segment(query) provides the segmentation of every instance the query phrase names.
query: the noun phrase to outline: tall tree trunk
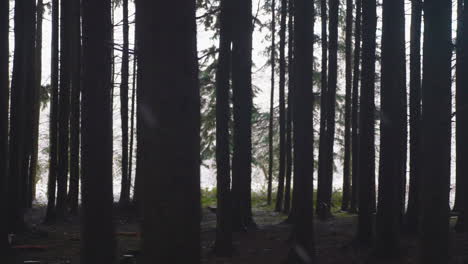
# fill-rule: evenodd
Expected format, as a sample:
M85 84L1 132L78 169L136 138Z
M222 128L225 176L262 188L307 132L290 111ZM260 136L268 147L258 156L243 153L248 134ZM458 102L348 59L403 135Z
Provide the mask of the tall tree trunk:
M327 23L327 0L320 0L321 10L321 46L322 50L321 65L321 88L320 111L320 130L319 134L320 138L319 145L319 149L318 178L317 197L315 209L316 209L317 214L322 207L323 187L323 182L327 174L326 170L327 170L326 162L327 152L327 116L327 103L328 81L328 75L327 71L328 63L328 46Z
M362 32L363 32L361 91L360 102L360 115L359 162L359 197L358 240L361 245L369 245L371 242L373 226L372 221L372 204L375 198L373 198L374 193L371 189L375 178L375 145L374 141L375 135L375 120L374 116L375 110L375 105L374 101L375 95L375 72L376 50L376 25L377 21L376 8L376 0L363 0L362 12L363 22Z
M456 68L455 72L456 80L456 89L462 89L460 88L462 78L458 78L463 74L462 70L463 70L460 64L464 64L460 61L462 49L461 41L463 36L461 35L462 33L464 8L463 3L464 0L456 0L457 4L457 20L456 53ZM463 195L463 186L465 186L463 177L459 169L456 169L456 180L455 201L453 211L459 211L462 203L463 203L462 197ZM456 151L463 146L459 145L459 141L464 141L462 140L458 140L460 135L456 130ZM456 166L461 166L461 161L456 154L457 159L456 162ZM456 106L462 104L456 97ZM459 90L455 90L457 95Z
M112 207L113 201L112 178L112 120L110 99L111 81L111 48L110 44L112 27L111 20L111 5L110 0L83 0L82 4L83 8L83 79L82 102L82 134L82 211L83 215L81 239L82 243L81 263L115 263L115 247L114 228L112 220Z
M230 176L230 145L229 126L230 116L229 97L230 81L231 49L233 22L231 13L233 1L229 0L224 0L221 2L220 27L220 35L219 52L216 79L216 157L217 179L217 222L215 251L216 255L222 257L227 257L232 255L232 223L231 208L232 203L231 199Z
M268 179L267 202L269 206L271 204L272 194L273 168L274 153L273 146L273 137L274 115L274 93L275 81L276 47L275 36L276 38L276 18L275 14L276 8L275 0L271 0L271 12L272 16L271 25L271 55L270 59L271 67L271 80L270 103L269 130L269 158Z
M295 1L295 42L294 49L295 55L294 78L295 82L294 97L294 144L295 154L294 171L296 176L296 180L294 188L297 189L294 199L297 199L297 207L294 219L293 234L293 246L290 252L289 259L289 263L316 263L316 258L314 237L313 200L313 159L314 155L313 146L313 95L312 91L313 83L312 77L313 67L313 48L314 24L314 1L302 0Z
M288 105L286 113L286 177L285 192L284 213L289 215L291 207L291 183L293 159L293 155L292 126L293 122L292 118L293 106L293 87L294 83L293 74L293 46L294 42L293 17L294 16L293 9L293 0L289 0L288 5L288 48L288 97L287 101Z
M402 162L403 158L402 143L406 144L405 130L406 104L402 98L406 98L405 57L405 27L404 0L383 0L382 54L381 117L381 134L380 159L381 173L379 177L379 198L377 216L377 253L384 257L390 257L398 253L400 240L400 232L401 196L400 192L403 181Z
M69 167L69 139L70 129L69 125L70 119L70 100L71 88L70 84L71 76L71 44L72 30L71 23L72 11L70 1L61 1L60 32L61 32L60 47L60 81L59 104L59 130L58 145L59 149L58 156L57 201L56 210L58 219L64 219L67 209L67 191Z
M9 200L8 213L9 227L11 231L15 232L19 231L25 227L23 216L23 210L26 204L28 180L29 148L29 138L25 132L27 128L30 128L30 113L27 111L31 109L27 95L32 93L34 85L34 68L35 24L35 0L23 1L15 1L14 25L15 41L15 50L13 62L13 72L11 90L9 149L9 163L8 196Z
M72 32L71 41L71 103L70 130L70 179L69 198L68 196L70 211L71 213L76 215L78 212L79 186L80 172L80 102L81 80L81 27L80 0L75 0L70 4L74 7L70 15L72 16L71 21L71 28Z
M144 201L143 240L142 246L143 252L142 263L163 263L169 261L175 263L201 263L200 232L200 113L200 96L198 82L198 71L196 45L195 1L138 1L136 13L138 22L139 46L142 100L144 112L142 127L142 143L153 152L143 158ZM167 10L179 10L173 14Z
M342 205L341 208L344 212L348 210L351 197L351 134L351 121L352 115L351 111L352 103L351 104L352 96L352 53L353 11L353 0L346 0L346 22L345 45L345 76L346 81L345 88L346 92L345 101L345 141L344 152L343 185Z
M280 150L279 170L278 183L278 188L276 204L276 211L281 212L283 208L284 192L285 177L286 169L286 151L285 147L286 135L286 128L285 93L285 86L286 78L285 80L286 70L285 45L286 45L286 27L287 5L287 0L281 0L281 11L280 34L280 55L279 68L280 72L279 95L279 120L280 128L279 132Z
M36 23L35 46L35 73L35 83L32 98L32 114L31 116L32 120L31 153L29 165L29 186L27 204L30 209L32 207L32 203L35 197L35 187L37 176L38 151L39 135L40 104L42 65L42 25L44 9L44 5L42 0L38 0L36 8Z
M463 6L458 8L463 8L461 19L460 28L460 38L457 42L458 49L457 52L457 94L456 103L457 111L456 109L457 129L456 133L457 137L457 171L460 175L461 183L464 185L459 189L463 190L467 184L468 180L466 179L468 171L468 167L465 161L468 156L467 139L465 136L468 130L468 106L467 102L468 94L466 90L468 83L468 40L466 35L467 31L466 31L468 24L468 13L465 8L468 1L464 0L459 0L459 2L463 2ZM466 193L462 192L463 201L459 204L461 208L461 213L457 223L458 231L467 232L468 195Z
M128 10L128 0L123 0L123 46L122 59L121 74L120 97L121 116L122 132L122 152L121 169L122 175L121 182L120 205L125 207L129 205L130 201L130 186L131 184L128 169L128 157L129 151L128 147L129 143L128 124L128 116L129 70L129 33Z
M133 62L132 90L131 101L131 107L130 128L130 137L129 156L129 160L128 175L130 183L132 182L133 164L134 147L135 133L135 111L136 89L137 63L136 48L134 49Z
M8 191L7 186L8 164L9 157L8 152L8 117L9 95L9 0L1 0L0 3L0 156L2 157L0 160L0 210L3 212L7 212L8 204ZM7 252L8 242L7 234L8 234L7 217L0 217L0 255L6 256Z
M352 153L352 185L350 207L350 213L357 213L358 206L359 184L359 86L360 76L361 54L361 32L362 0L356 0L356 10L355 29L354 52L354 60L352 92L352 147L351 145Z
M255 226L252 215L251 206L251 183L252 141L251 137L252 131L251 117L252 117L253 100L251 76L252 58L252 34L253 30L252 19L252 5L251 0L239 1L234 8L234 15L237 19L237 24L233 31L232 68L232 80L234 115L233 159L232 162L232 189L233 211L233 229L238 230Z
M422 179L421 186L423 186L422 195L421 240L421 263L433 264L447 262L449 257L449 203L450 173L451 109L451 57L452 53L451 30L452 1L430 0L424 0L424 19L425 23L424 36L423 63L422 104L423 113L422 120L422 146L424 146L422 158Z
M421 30L422 12L423 4L421 0L413 0L412 3L410 52L410 180L408 198L408 205L406 217L406 231L414 234L418 232L420 209L419 203L420 191L420 161L421 153L420 149L421 133L420 129L421 115Z
M52 37L51 44L51 95L50 104L49 127L49 169L47 193L47 201L48 199L46 217L45 221L50 223L55 221L56 215L56 188L58 169L58 96L59 74L59 0L52 0L52 26L51 33Z

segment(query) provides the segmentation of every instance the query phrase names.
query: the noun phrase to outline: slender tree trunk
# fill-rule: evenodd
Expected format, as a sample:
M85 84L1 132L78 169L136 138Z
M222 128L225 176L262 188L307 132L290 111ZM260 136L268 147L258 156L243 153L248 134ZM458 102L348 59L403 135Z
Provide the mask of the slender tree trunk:
M49 166L48 185L47 198L48 202L47 206L46 221L50 223L55 221L56 215L56 186L58 170L58 95L59 73L59 8L59 4L58 0L52 0L52 26L51 33L52 37L51 44L51 95L50 104L49 127Z
M71 28L72 32L71 41L71 105L70 128L70 184L68 202L70 208L70 212L75 215L78 213L79 186L80 172L80 102L81 80L81 39L80 0L76 0L71 3L73 7L70 15L72 16L71 21Z
M232 224L231 207L232 203L231 199L230 176L230 144L229 127L230 113L229 100L230 78L231 54L232 32L233 27L231 10L232 10L233 1L229 0L224 0L221 2L220 27L220 45L216 77L216 150L217 184L217 225L215 251L217 256L221 256L228 257L232 255Z
M130 131L130 137L129 156L129 160L128 175L130 183L132 182L133 162L134 145L135 135L135 111L136 89L137 63L136 48L135 51L133 58L133 70L132 85L131 106Z
M315 209L316 209L317 214L322 207L323 197L323 183L327 174L326 169L327 171L326 161L327 153L327 124L328 118L327 109L328 75L327 71L328 63L328 46L327 23L327 4L326 0L321 0L321 42L322 46L321 75L321 85L320 116L320 130L319 134L320 138L319 145L319 151L318 176L317 197Z
M144 109L150 116L143 116L142 131L142 143L153 152L143 159L144 202L143 239L142 247L143 251L142 263L164 263L168 261L175 263L201 263L200 232L200 113L200 105L196 43L195 1L137 1L137 12L139 44L142 101ZM167 10L179 10L173 14ZM157 117L159 125L154 126ZM245 16L250 20L251 16Z
M9 96L9 0L1 0L0 3L0 156L2 157L0 160L0 210L3 212L7 212L8 204L8 191L7 187L8 163L9 159L8 150L8 118ZM0 255L5 257L7 253L8 241L7 235L8 235L7 217L0 217Z
M359 197L358 240L361 245L370 245L372 237L373 224L372 223L372 205L374 192L371 190L373 181L375 178L375 145L374 141L375 135L375 117L374 119L375 107L374 101L375 95L375 72L376 50L376 24L377 20L376 9L376 0L363 0L362 12L363 24L362 72L361 81L360 113L359 164Z
M276 44L275 40L276 34L276 18L275 14L276 8L275 0L271 0L271 11L272 15L271 28L271 40L272 38L271 47L271 84L270 105L269 128L269 160L268 179L267 202L269 206L271 204L272 194L273 168L274 153L273 146L273 137L274 115L274 94L275 80L276 48Z
M120 205L125 207L129 205L130 201L130 187L131 183L129 178L128 165L128 157L129 151L128 147L129 143L128 124L128 116L129 70L129 34L128 11L128 0L123 0L123 44L122 61L121 74L120 97L121 116L122 132L122 152L121 169L122 175L121 184Z
M451 113L451 58L452 54L451 27L452 1L424 0L425 23L424 38L423 61L422 106L423 111L422 122L423 151L422 160L422 179L421 186L424 186L422 194L421 241L421 263L429 264L442 263L449 261L449 207L450 169Z
M414 234L418 232L420 209L419 202L420 184L420 160L421 154L420 149L421 133L420 129L421 115L421 30L422 10L423 4L421 0L412 0L411 32L410 55L410 181L408 197L408 205L406 217L406 231Z
M294 42L293 19L294 14L293 11L293 0L289 0L288 5L288 17L289 15L288 24L288 80L288 100L287 98L288 105L286 113L286 179L285 192L284 213L289 215L291 207L291 181L293 165L293 155L292 126L293 122L292 118L293 106L293 87L294 83L293 74L293 46Z
M295 44L294 48L295 54L294 79L295 80L294 101L294 143L295 155L294 170L296 177L295 188L297 192L294 198L298 200L294 222L293 231L293 246L290 251L289 260L290 263L316 263L316 258L314 237L313 200L313 174L314 170L313 165L313 96L312 90L313 82L312 78L313 66L313 48L314 24L314 1L302 0L295 1Z
M344 158L343 181L343 195L341 208L344 212L348 210L351 197L351 135L352 101L351 103L352 97L352 53L353 11L353 0L346 0L346 26L345 47L346 51L345 74L346 81L345 88L346 92L345 105L345 141Z
M9 148L9 167L8 190L9 205L7 213L9 222L8 225L10 231L17 232L22 230L25 226L23 216L23 210L26 204L28 180L29 146L29 137L26 133L26 129L31 127L29 123L30 119L28 110L32 109L28 103L28 94L31 94L34 86L34 73L35 19L35 0L15 1L14 25L15 41L15 50L13 62L13 75L12 79L11 92Z
M358 205L359 183L359 87L360 75L361 53L361 32L362 0L356 0L356 10L355 29L354 52L354 60L352 92L352 147L352 185L350 207L350 213L357 213Z
M284 194L284 190L286 167L286 151L285 147L286 135L286 126L285 93L285 86L286 78L285 80L286 70L285 45L286 45L286 27L287 5L287 0L281 0L281 11L280 34L280 57L279 66L280 72L279 95L279 107L280 109L279 114L280 132L279 130L280 146L279 174L278 179L278 188L276 204L276 211L281 212L283 208Z
M69 167L69 158L70 128L69 124L70 120L71 76L71 41L72 33L71 21L72 11L70 1L62 1L61 4L60 30L61 34L60 59L60 81L59 104L59 131L58 144L59 150L58 157L57 202L56 209L58 218L62 219L65 217L67 209L67 191Z
M406 144L405 129L406 105L402 99L406 95L405 60L405 17L403 0L383 0L382 56L381 115L381 135L380 160L381 172L379 180L379 199L377 215L377 253L384 257L390 257L398 254L400 239L400 232L401 196L400 192L403 181L402 163L403 155L401 148L402 143Z
M465 9L468 1L464 0L459 0L459 2L463 2L463 6L458 8L464 8L460 20L460 38L457 42L458 47L457 54L457 89L456 106L457 129L456 133L457 137L457 171L460 175L461 183L464 185L460 187L461 191L467 185L468 181L467 179L468 167L465 161L468 156L467 140L465 136L468 130L468 121L467 123L468 111L467 102L468 94L466 90L468 83L468 78L467 74L468 70L468 40L466 35L467 31L466 31L468 24L468 14ZM467 229L468 195L462 191L463 202L462 200L459 204L461 208L461 213L457 223L457 230L465 233Z
M28 194L27 205L30 209L32 207L32 203L35 197L35 187L37 176L38 151L39 133L40 105L41 82L42 68L42 25L44 9L43 0L38 0L36 8L36 18L35 51L34 55L35 57L35 78L35 84L32 96L33 103L32 104L32 122L31 153L29 165L29 186L30 188Z
M251 174L252 152L252 126L251 121L253 104L251 75L252 57L252 7L251 0L238 1L237 5L233 8L235 17L237 18L237 24L233 31L232 68L232 81L234 113L233 159L232 162L232 188L233 210L233 229L238 230L255 226L252 215L251 208Z
M111 5L110 0L83 0L83 79L82 102L82 172L82 210L83 214L81 240L82 244L81 257L81 263L115 263L115 246L114 229L112 221L112 207L113 201L112 178L112 120L110 99L111 81L111 48L108 44L111 40Z

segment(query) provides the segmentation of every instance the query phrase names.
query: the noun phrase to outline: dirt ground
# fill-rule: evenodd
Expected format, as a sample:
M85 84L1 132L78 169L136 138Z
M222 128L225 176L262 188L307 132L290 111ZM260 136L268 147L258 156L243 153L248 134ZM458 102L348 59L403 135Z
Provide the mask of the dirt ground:
M284 220L284 216L262 209L256 209L254 213L255 219L259 226L258 230L234 234L235 255L230 259L216 258L211 252L215 234L215 214L205 209L202 224L202 237L203 263L212 264L220 264L227 263L238 264L285 263L290 246L288 242L291 226L280 223ZM371 250L357 247L352 243L356 228L357 216L341 213L326 222L315 221L316 240L318 260L320 264L344 263L349 264L396 264L417 263L417 242L415 238L404 236L402 243L401 255L389 260L381 260L374 257ZM14 237L15 245L21 245L44 246L46 248L32 249L15 249L15 259L11 264L22 263L28 260L40 261L40 263L57 264L66 263L79 264L80 246L80 230L78 217L71 219L65 223L48 226L41 224L44 208L38 207L31 210L27 215L27 221L32 227L32 232ZM137 220L118 212L115 222L117 232L119 257L137 252L139 248L139 237L134 234L139 231ZM452 259L446 263L462 264L468 253L468 242L465 235L456 234L451 232L451 253Z

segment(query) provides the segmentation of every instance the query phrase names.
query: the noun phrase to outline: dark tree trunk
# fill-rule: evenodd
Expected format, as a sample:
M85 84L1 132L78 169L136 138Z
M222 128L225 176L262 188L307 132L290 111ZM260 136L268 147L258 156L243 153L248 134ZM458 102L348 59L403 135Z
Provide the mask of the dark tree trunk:
M468 196L464 190L468 182L467 178L468 168L466 161L468 154L468 144L466 136L468 131L468 110L467 103L468 93L466 90L468 83L468 40L466 35L467 31L466 31L468 24L468 13L465 9L468 1L464 0L459 0L459 2L463 2L463 9L460 26L460 38L457 42L458 47L457 52L457 92L456 103L457 111L456 109L457 129L456 133L457 137L457 173L459 173L462 185L459 189L463 190L462 195L463 199L460 204L461 210L461 214L458 219L457 226L458 231L466 232L467 228Z
M291 207L291 181L293 165L293 157L292 126L293 122L292 118L293 106L293 87L294 83L293 74L293 46L294 42L293 17L294 16L293 9L293 0L289 0L288 5L288 17L289 15L288 24L288 80L288 97L287 101L288 105L286 113L286 179L285 190L284 213L289 215Z
M456 81L456 89L462 89L460 88L462 78L458 78L463 74L461 65L464 62L460 62L462 47L461 41L463 36L462 35L462 30L463 24L462 24L464 9L463 0L457 0L457 20L456 53L456 67L455 71ZM463 183L464 179L461 174L459 169L456 169L456 178L455 197L455 201L453 211L460 211L461 204L463 203L462 196L463 198L463 187L465 184ZM457 136L461 135L456 130L456 144L463 141L463 139L459 140L460 138ZM461 166L461 161L456 154L457 159L456 162L456 166ZM456 99L456 105L462 105L461 101L457 101L458 97ZM463 147L460 145L456 145L456 150ZM456 90L457 93L460 90Z
M341 208L344 212L348 210L351 196L351 148L351 119L352 115L351 111L352 89L352 38L353 24L352 26L353 18L353 0L346 0L346 18L345 55L345 75L346 81L345 88L346 92L345 105L345 137L344 158L343 181L343 195Z
M69 197L68 196L70 212L75 215L78 213L79 185L80 173L80 102L81 80L81 39L80 0L76 0L72 2L73 9L71 13L72 17L71 28L72 32L71 41L71 103L70 136L70 180Z
M111 7L110 0L83 0L82 4L83 8L83 78L82 101L82 127L81 131L82 147L82 227L81 240L82 244L81 255L81 263L115 263L115 248L114 227L112 221L112 207L113 201L112 178L112 120L110 99L111 81L111 47L106 43L110 43L112 26L111 21Z
M129 80L129 33L128 10L128 0L123 0L123 45L122 60L121 73L120 96L121 121L122 131L122 151L121 170L122 176L121 181L120 206L127 207L130 202L130 188L131 182L129 176L128 166L129 154L129 148L128 120Z
M275 81L276 47L275 36L276 38L276 18L275 14L276 8L275 0L271 0L271 11L272 15L271 28L271 40L272 38L271 47L270 61L271 65L271 80L270 103L269 130L269 158L268 179L267 202L269 206L271 204L272 194L273 169L274 152L273 147L273 137L274 115L274 93Z
M375 199L372 189L375 178L375 126L374 121L375 105L374 101L375 95L375 72L376 50L376 24L377 20L376 9L376 0L363 0L362 12L363 22L362 32L363 32L361 91L360 102L360 115L359 162L359 206L358 229L357 239L360 244L365 245L371 245L373 226L372 221L372 214L373 202Z
M420 149L421 133L420 129L421 115L421 30L422 10L423 4L421 0L413 0L412 3L410 52L410 178L408 198L408 205L406 217L406 231L414 234L418 233L420 209L419 203L420 191L420 160L421 154Z
M424 19L425 23L424 38L423 61L422 106L423 111L422 122L422 146L424 146L422 158L422 171L421 186L425 186L422 190L421 245L421 263L430 264L449 262L449 200L450 178L450 167L451 115L451 57L452 53L451 30L452 1L430 0L424 0Z
M251 172L252 154L251 125L253 102L251 75L252 59L252 7L251 0L239 1L233 9L234 15L237 19L237 23L233 31L232 70L232 80L234 115L233 157L232 164L232 189L233 211L233 229L238 230L255 226L252 215L251 206Z
M359 87L360 75L361 53L361 32L362 0L356 0L356 10L355 29L354 52L354 60L352 92L352 147L352 185L350 207L350 213L357 213L358 205L359 183Z
M403 0L383 0L383 9L382 47L381 114L381 138L380 155L379 198L377 216L377 253L383 257L389 257L398 254L400 239L400 215L402 211L401 195L400 193L404 175L402 163L403 159L402 143L406 144L405 130L406 122L406 104L402 98L406 98L405 57L405 17Z
M59 73L59 4L58 0L52 0L52 26L51 33L52 37L51 44L51 94L50 105L49 128L49 167L47 199L48 200L46 218L46 222L51 222L55 221L56 215L56 186L58 170L58 114L58 95Z
M327 24L327 5L326 0L321 0L321 46L322 50L321 71L321 88L320 111L319 153L318 174L317 201L316 199L316 211L318 214L322 207L323 198L323 183L327 174L326 169L327 171L326 161L327 153L327 115L327 106L328 78L327 68L328 64L328 47Z
M8 205L7 196L8 189L7 188L8 162L9 158L8 151L8 117L9 95L9 0L1 0L0 3L0 156L2 157L0 160L0 210L3 212L7 212ZM7 219L6 217L0 217L0 256L6 256L8 244L7 236L8 232Z
M168 261L175 263L201 263L200 230L200 105L196 41L195 1L137 1L138 40L141 76L142 107L144 111L142 126L142 143L153 152L143 158L142 163L142 178L144 182L144 207L142 255L143 263L164 263ZM179 10L173 14L167 10Z
M216 157L217 179L217 225L215 249L216 255L222 257L228 257L232 255L232 224L231 207L232 203L231 199L230 174L230 144L229 127L230 115L229 98L230 80L231 58L232 28L232 0L224 0L221 2L220 25L220 35L219 52L216 79Z
M133 68L132 85L131 106L130 128L130 138L129 155L129 159L128 176L131 184L132 181L133 165L134 146L135 134L135 108L136 92L137 60L136 52L135 51L133 58Z
M314 170L313 165L313 95L312 91L313 83L312 77L313 67L313 48L314 24L314 5L313 1L303 0L295 1L295 41L294 50L295 54L294 79L295 83L294 96L294 144L295 154L294 171L296 176L295 189L297 189L294 199L297 200L292 237L293 237L293 246L290 251L289 260L290 263L316 263L316 258L314 237L313 200L313 174Z
M70 132L70 125L69 127L70 118L71 72L71 59L72 19L72 7L69 1L61 1L60 32L61 36L60 43L60 81L59 104L59 113L58 160L57 197L57 203L56 207L57 217L62 220L65 217L67 209L67 191L69 167L69 144L70 140L69 136Z
M285 86L286 78L285 80L286 70L285 45L286 45L286 28L287 6L287 0L281 0L281 11L280 34L280 55L279 68L280 72L279 95L279 123L280 127L279 134L279 145L280 149L278 183L278 188L276 204L276 211L281 212L283 208L284 194L284 189L286 168L286 148L285 150L286 133L285 128L286 128L285 93Z
M35 29L35 1L31 0L26 1L16 1L14 15L15 50L13 62L13 72L11 90L9 149L9 156L8 201L8 218L10 231L17 232L21 230L25 227L23 216L23 210L26 204L28 180L29 148L29 137L26 132L26 128L31 128L30 123L30 119L31 113L27 111L32 109L27 95L32 94L34 83L34 63Z
M29 185L27 201L27 207L32 208L32 203L35 197L35 187L37 176L38 151L39 135L40 104L40 100L42 67L41 63L42 61L42 25L44 9L43 0L38 0L36 8L36 23L35 46L34 57L35 55L35 66L34 77L35 83L33 92L31 96L32 100L32 105L31 103L32 110L31 117L32 123L31 150L30 160L28 169L29 171Z

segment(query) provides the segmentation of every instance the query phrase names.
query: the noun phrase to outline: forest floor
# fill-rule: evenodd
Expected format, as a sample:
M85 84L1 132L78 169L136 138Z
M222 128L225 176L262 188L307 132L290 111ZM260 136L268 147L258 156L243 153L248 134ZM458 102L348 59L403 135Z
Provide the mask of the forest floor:
M284 263L290 247L288 240L291 226L280 223L286 218L282 215L272 212L263 207L254 210L254 217L260 229L247 232L235 233L234 238L235 255L229 259L216 258L211 251L215 235L216 215L207 209L203 209L202 232L203 263L212 264L221 264L226 263L239 264ZM338 212L334 217L327 221L315 221L316 240L318 260L320 264L344 263L349 264L394 264L417 263L417 240L412 237L403 237L401 255L390 260L380 260L372 256L371 250L357 247L352 243L356 228L357 216ZM27 260L41 261L40 263L56 264L65 263L79 264L80 246L80 232L79 217L72 218L64 223L49 226L41 224L45 209L41 207L36 207L27 214L26 218L33 231L14 237L15 245L41 246L41 248L31 249L15 249L16 263L23 263ZM119 257L139 251L139 228L136 219L118 211L115 221L117 232ZM452 259L449 263L463 263L464 256L468 256L468 243L466 236L455 234L452 230L451 235L451 253Z

